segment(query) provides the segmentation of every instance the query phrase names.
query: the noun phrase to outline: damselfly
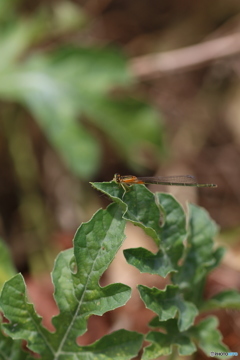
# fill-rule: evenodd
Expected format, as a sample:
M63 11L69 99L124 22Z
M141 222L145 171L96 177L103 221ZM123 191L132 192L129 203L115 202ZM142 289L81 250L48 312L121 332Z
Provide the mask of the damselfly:
M119 174L115 174L113 180L114 181L119 184L126 186L137 184L153 184L164 185L183 186L204 187L217 187L217 185L215 184L208 184L198 183L194 176L190 175L165 176L153 177L137 177L132 175L128 175L122 176Z

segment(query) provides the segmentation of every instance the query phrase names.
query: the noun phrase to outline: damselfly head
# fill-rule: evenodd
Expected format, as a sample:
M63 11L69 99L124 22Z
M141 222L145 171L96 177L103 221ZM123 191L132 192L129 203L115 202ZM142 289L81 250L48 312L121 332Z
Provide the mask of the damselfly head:
M115 183L120 183L120 178L121 178L120 174L116 173L115 175L114 173L113 181L117 182Z

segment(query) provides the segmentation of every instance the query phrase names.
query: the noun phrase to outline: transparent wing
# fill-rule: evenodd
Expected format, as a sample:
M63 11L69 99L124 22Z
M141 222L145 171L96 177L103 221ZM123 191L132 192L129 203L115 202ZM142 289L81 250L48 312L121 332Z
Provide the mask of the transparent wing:
M198 183L195 177L191 175L178 175L174 176L169 176L149 177L137 177L138 180L142 181L147 184L154 184L167 185L186 186L207 187L217 187L217 185L215 184L204 184Z
M196 178L194 176L190 175L178 175L174 176L168 176L150 177L138 177L138 179L146 183L167 184L176 184L174 183L181 184L193 184L191 185L197 184Z

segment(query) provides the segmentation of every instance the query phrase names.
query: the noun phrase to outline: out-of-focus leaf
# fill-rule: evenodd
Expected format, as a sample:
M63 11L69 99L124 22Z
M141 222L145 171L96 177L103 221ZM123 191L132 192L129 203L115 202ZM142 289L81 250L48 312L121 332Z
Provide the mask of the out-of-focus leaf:
M16 4L21 0L1 0L0 3L0 20L1 24L9 23L12 19L15 19L16 15Z
M17 61L19 61L19 57L22 56L29 46L39 34L42 27L42 23L36 19L34 20L16 21L10 26L0 32L0 47L1 51L0 66L0 76L5 75L5 72L11 71L15 72ZM10 84L3 82L2 88L4 89L4 84L8 88ZM3 80L4 82L5 77L3 76Z
M27 105L32 112L51 142L61 154L68 164L71 170L83 177L88 177L98 168L100 161L100 150L97 142L81 124L77 122L77 110L71 95L71 91L66 90L64 85L50 75L39 70L29 68L25 71L13 72L2 75L3 82L0 86L0 92L2 96L12 99L17 99Z
M0 287L1 289L5 281L9 279L16 274L16 271L12 262L9 251L7 247L4 243L2 239L0 237Z
M47 64L53 75L68 88L73 90L72 95L78 96L72 100L78 104L80 110L83 107L85 111L90 108L94 108L95 104L90 102L95 98L96 100L100 97L107 94L114 86L124 86L132 84L133 80L127 68L126 60L119 50L111 48L94 48L88 47L84 48L70 47L66 47L57 50L48 57ZM72 83L68 83L71 78Z
M100 159L101 157L99 144L88 131L84 128L80 122L77 122L77 117L66 96L58 92L52 99L55 103L51 104L51 97L41 97L36 94L28 95L26 101L29 107L34 114L44 132L50 141L55 147L57 149L72 171L83 178L89 178L93 173L97 171L101 163Z
M126 83L127 76L124 72L124 61L116 51L101 49L67 49L58 52L51 57L37 56L33 57L17 68L9 69L0 75L0 94L3 98L20 101L30 109L53 145L57 148L72 170L83 177L88 178L96 171L100 163L100 149L98 143L84 127L77 121L78 115L85 114L85 107L90 108L94 106L95 97L107 91L111 85Z
M226 309L240 309L240 294L238 291L234 290L227 290L217 294L208 300L204 301L202 307L201 305L201 310L206 311L206 310L223 308Z
M86 110L95 124L103 129L110 137L119 152L119 156L124 158L133 167L138 168L137 163L148 167L147 160L149 159L149 155L157 161L159 158L160 151L163 151L163 130L161 125L161 121L159 113L145 103L133 98L113 99L101 96L95 101L92 107ZM86 101L86 106L90 103Z
M4 72L0 73L0 94L2 98L20 102L27 106L33 114L50 141L57 149L73 171L83 177L88 178L96 172L100 162L100 148L95 138L79 122L82 118L91 122L107 134L121 156L131 163L148 166L147 158L144 154L150 152L157 155L162 147L162 131L159 125L159 116L151 107L135 99L131 99L125 95L119 100L110 96L110 90L120 86L128 86L134 83L127 68L127 61L119 52L113 49L81 48L75 48L71 47L58 50L48 55L42 55L36 54L22 63L17 64L13 67L7 67L7 60L10 54L2 64ZM18 32L19 44L26 42L24 34ZM13 40L8 43L16 52ZM22 49L20 45L18 52Z
M222 336L218 329L217 330L218 325L218 321L216 317L208 317L191 329L191 334L195 339L196 342L197 340L198 345L204 352L208 357L212 352L213 352L222 353L220 352L226 353L229 351L228 347L222 343ZM220 359L224 359L229 358L226 354L226 356L222 355L217 355L219 356L213 356Z

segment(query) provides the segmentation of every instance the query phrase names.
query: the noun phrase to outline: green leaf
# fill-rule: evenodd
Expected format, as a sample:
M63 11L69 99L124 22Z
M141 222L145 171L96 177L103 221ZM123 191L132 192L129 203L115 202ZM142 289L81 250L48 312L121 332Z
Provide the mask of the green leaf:
M96 189L100 191L104 194L110 197L112 201L113 201L119 204L122 208L124 212L126 212L127 206L124 202L123 199L123 197L125 193L125 189L123 189L123 187L113 181L109 181L111 182L90 182L91 185Z
M160 213L159 208L155 202L154 195L143 185L135 185L131 186L131 190L125 193L122 199L128 208L124 214L124 218L134 224L140 227L144 230L146 234L153 238L158 245L160 240L159 236L160 230L161 232L159 221L160 217Z
M24 339L28 341L29 347L30 349L39 351L39 353L43 353L51 359L52 349L48 338L50 333L46 329L41 326L41 317L37 315L32 304L28 303L26 295L26 288L24 280L21 274L18 274L4 284L1 295L1 306L5 315L11 322L8 324L2 324L4 331L14 339ZM33 342L34 340L34 344L30 344Z
M221 308L228 309L240 309L240 294L238 291L234 290L227 290L217 294L208 300L204 302L201 308L201 311L207 311L213 309L217 309Z
M14 68L14 64L23 53L29 46L33 41L40 28L39 22L35 20L25 20L23 21L14 19L16 20L9 26L1 29L0 36L1 59L0 62L0 76L10 69ZM5 84L7 89L9 84Z
M143 207L146 213L145 217L153 216L156 221L156 225L154 224L156 231L159 235L157 236L161 239L160 246L158 253L154 254L147 250L142 248L124 250L124 255L128 263L138 268L142 272L153 274L157 274L163 277L165 277L171 272L177 271L178 267L178 262L182 255L183 251L183 242L186 237L186 217L182 208L180 205L171 195L167 194L157 193L155 196L155 201L159 205L164 217L163 225L159 228L159 220L160 216L159 209L153 212L149 204L143 205L142 203L136 206L142 210ZM137 198L139 198L138 194Z
M143 167L149 167L149 156L151 156L152 161L159 162L160 152L164 151L162 122L158 112L145 103L133 98L123 97L115 99L103 95L95 99L94 106L88 107L90 102L85 102L86 113L90 116L92 121L108 135L116 149L120 158L124 159L132 169L139 171Z
M191 334L195 339L198 343L198 345L204 352L207 356L209 356L211 352L216 352L220 353L223 352L225 353L229 351L228 347L222 343L222 337L221 333L217 330L218 322L217 318L215 317L208 317L200 322L200 323L191 329ZM215 356L215 357L220 359L225 358L229 358L229 357L221 355L222 356Z
M153 288L149 288L140 284L138 287L140 295L145 304L145 306L156 313L159 317L159 321L165 321L174 318L178 312L178 326L180 331L183 331L189 328L193 323L198 312L198 311L194 304L184 300L180 291L178 287L173 285L169 285L163 290L158 289L154 287Z
M51 143L56 148L70 168L70 170L83 178L88 178L96 172L101 162L100 156L101 156L100 146L96 140L77 120L77 112L74 111L74 107L71 107L67 94L61 93L62 88L61 84L57 90L55 87L56 93L52 95L53 99L47 93L43 96L40 94L28 94L25 102L35 116L39 124L49 139ZM52 85L58 87L57 83Z
M69 88L68 80L71 79L74 86L72 90L76 90L79 97L78 102L81 108L84 107L84 111L92 106L93 109L96 104L90 104L88 100L92 99L94 95L96 99L103 94L107 94L111 90L113 86L125 86L133 83L130 72L128 71L126 59L121 52L122 51L112 48L104 48L90 47L80 48L68 46L69 47L63 47L54 52L49 59L49 65L54 75Z
M143 360L155 359L159 356L172 354L173 350L173 346L177 346L178 348L179 355L190 355L196 351L196 347L195 344L202 349L207 356L210 356L211 352L225 353L229 351L227 347L221 341L222 337L219 331L217 330L218 322L215 317L209 317L203 320L196 325L192 326L185 331L179 332L177 324L177 319L172 319L165 321L160 321L156 316L149 324L151 327L160 328L160 332L152 331L147 335L146 340L152 343L144 349ZM213 356L219 358L228 358L221 356Z
M163 213L164 218L163 225L161 231L161 238L163 243L166 250L170 249L172 251L176 245L183 243L187 236L186 225L186 216L182 207L172 195L163 193L156 193L156 201L160 206Z
M17 65L4 71L0 76L0 95L4 98L21 102L28 107L51 142L61 154L72 171L83 177L88 178L96 172L100 162L100 148L95 138L77 121L80 114L86 116L87 110L94 106L95 97L100 96L109 90L111 86L128 83L129 79L125 61L118 51L104 49L82 49L73 48L60 50L50 56L36 55L26 61L21 66Z
M91 345L82 347L82 352L72 359L84 360L89 359L109 360L116 359L123 360L132 359L132 357L136 356L141 347L143 340L143 335L136 332L131 332L123 329L115 332L111 334L105 336Z
M129 298L131 289L127 286L122 284L111 284L105 287L99 286L99 279L112 261L124 238L124 232L125 222L122 218L122 209L116 204L112 204L105 210L99 210L88 223L81 225L74 238L74 252L70 249L61 253L56 261L52 276L55 288L55 297L60 312L52 321L56 331L51 333L41 326L41 319L36 313L32 304L28 303L24 281L21 275L17 275L5 283L1 296L1 306L10 323L3 325L5 332L14 339L26 339L29 349L41 355L43 359L61 359L82 358L73 356L84 351L88 351L88 358L97 359L102 359L102 348L105 347L105 353L113 351L112 346L114 344L115 349L122 346L126 348L126 353L124 359L131 358L128 354L132 354L134 349L140 349L141 335L129 333L129 343L127 343L127 332L118 337L116 333L111 334L113 342L106 351L107 342L102 339L93 346L91 351L91 347L79 347L76 343L76 338L84 333L87 329L87 320L91 314L101 315L108 311L124 305Z
M9 251L7 247L1 238L0 239L0 287L1 289L4 283L4 282L16 274L16 271L12 262Z
M72 274L70 268L66 268L65 262L71 259L65 259L65 256L59 256L54 269L53 276L53 281L56 288L55 297L61 313L53 319L53 323L56 329L56 336L61 338L65 337L66 330L60 325L67 320L71 327L67 329L68 335L74 341L66 340L62 346L65 351L69 351L76 347L75 338L86 332L86 321L90 314L100 315L119 306L124 305L130 296L130 288L122 284L112 284L103 288L98 285L99 279L103 273L108 267L125 238L124 234L125 222L122 218L122 212L116 204L111 204L107 211L99 210L89 222L81 226L77 232L74 239L74 250L75 260L77 269L76 274ZM67 286L67 290L65 296L57 291L63 287ZM73 312L75 315L74 322L72 318ZM69 317L68 321L65 317Z
M187 331L181 332L178 330L177 321L176 319L171 319L167 321L161 322L157 317L150 322L149 326L159 327L164 329L165 333L153 331L149 332L145 339L151 343L149 346L145 347L143 355L142 360L148 360L155 359L160 356L166 355L170 355L173 351L173 345L177 345L178 349L179 355L191 355L196 351L196 347L194 343L189 336Z
M159 153L162 149L162 132L158 113L153 108L142 102L124 95L120 98L109 95L110 91L116 87L133 85L133 80L127 66L127 62L121 52L111 48L88 48L66 47L54 51L45 55L39 53L27 58L20 63L17 58L31 42L39 26L37 20L31 24L19 21L19 31L15 31L10 39L2 39L2 48L6 48L0 62L0 69L4 70L0 75L0 96L4 99L8 99L19 102L28 108L45 133L52 145L56 148L73 172L83 177L88 178L96 172L101 161L100 146L91 131L92 126L87 128L79 122L83 120L84 124L91 122L98 128L107 134L121 156L135 167L148 166L148 156L143 155L150 150L158 162ZM39 21L42 27L43 22Z
M154 239L159 248L156 254L142 248L124 250L124 255L127 261L132 265L136 267L142 272L147 272L151 274L156 274L165 277L171 272L177 271L178 267L178 262L182 255L184 247L183 242L186 237L186 217L182 208L178 202L169 194L153 194L143 185L132 185L127 192L123 191L122 186L113 182L109 183L93 183L92 185L99 190L111 197L112 201L117 201L121 206L125 207L124 218L143 229L146 233ZM163 217L162 227L160 221Z
M209 216L206 210L191 204L189 206L189 232L187 242L186 252L183 264L179 268L178 273L173 275L173 282L178 285L184 290L185 298L188 300L192 301L200 306L202 299L202 293L205 280L208 273L219 264L224 252L223 248L214 249L213 238L217 235L218 228L214 221ZM192 290L194 287L194 293Z
M28 352L23 351L22 346L22 341L20 340L15 341L10 338L11 337L6 337L0 330L0 358L2 359L21 360L30 360L35 358L31 357L30 356Z
M156 243L159 243L159 238L157 233L161 232L160 231L159 221L160 215L159 208L155 202L154 196L145 186L141 185L137 185L129 187L129 191L125 191L120 185L113 182L95 183L91 183L94 187L110 197L114 201L118 203L125 209L124 213L123 218L142 228L146 233L154 239Z
M154 360L161 356L170 355L173 351L173 345L178 345L179 349L179 355L189 355L193 354L196 350L194 343L189 340L189 338L181 334L176 340L172 335L168 335L161 333L152 331L147 335L146 340L151 342L152 344L144 349L144 353L142 359L143 360L149 360L153 359Z
M35 67L21 70L2 75L0 78L9 85L0 89L0 94L4 97L12 98L21 102L30 109L31 112L35 115L36 119L50 141L61 154L63 158L67 163L71 170L80 175L87 178L95 172L100 162L100 150L97 142L91 135L81 124L77 122L77 116L78 112L77 107L72 98L72 91L57 79L54 78L44 59L40 60L36 69Z
M142 155L147 151L151 151L158 161L159 151L163 149L162 142L162 131L158 112L145 103L136 99L123 95L119 96L109 95L109 91L118 86L127 86L132 85L133 81L131 75L128 70L127 61L120 52L114 49L104 49L88 48L82 49L67 48L61 49L52 56L52 62L54 70L54 74L59 81L64 84L64 88L71 90L71 98L80 113L86 115L91 122L109 136L109 138L119 155L135 167L140 165L148 166L147 158Z
M171 272L175 271L172 263L168 255L164 251L160 250L155 254L154 254L146 249L140 247L140 248L127 249L123 251L126 259L128 263L136 267L140 272L145 273L155 274L160 276L165 277ZM179 251L178 254L182 252Z

